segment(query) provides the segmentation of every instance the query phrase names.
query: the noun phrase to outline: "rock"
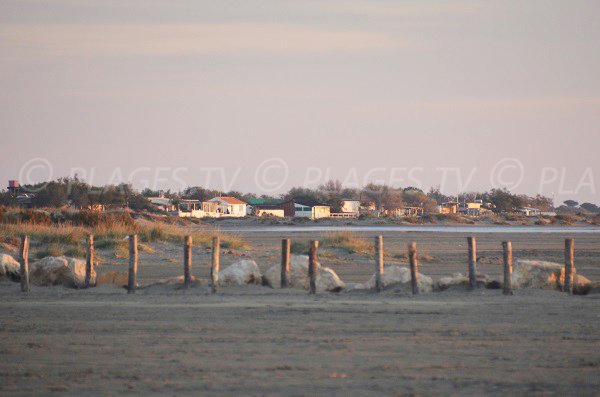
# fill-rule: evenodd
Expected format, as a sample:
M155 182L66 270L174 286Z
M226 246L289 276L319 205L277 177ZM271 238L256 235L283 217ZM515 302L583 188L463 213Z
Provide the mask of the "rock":
M450 277L443 277L438 280L436 287L437 290L441 291L446 290L451 288L466 289L470 288L470 284L468 276L464 275L460 273L455 273ZM497 280L491 278L485 274L480 273L476 273L476 277L477 283L478 288L497 289L502 287L502 283Z
M262 284L262 276L258 267L255 261L246 259L236 262L219 272L219 286L237 286L249 284Z
M564 281L564 266L560 264L550 262L534 260L518 260L514 263L512 277L512 285L513 289L521 289L526 288L541 289L562 290ZM578 274L575 274L574 281L574 294L586 294L590 288L591 282L590 280Z
M0 254L0 281L5 279L17 282L21 281L20 280L20 266L19 262L15 260L12 256L5 254Z
M308 256L304 255L292 255L290 261L289 286L295 288L309 289L308 266ZM346 286L333 270L327 267L323 267L317 262L316 275L316 288L317 292L339 292ZM266 271L263 277L263 284L275 288L281 288L281 268L279 264L272 267Z
M402 290L408 291L412 291L410 270L407 267L395 265L388 265L384 267L383 277L382 278L384 289L398 287ZM432 278L421 273L419 273L418 285L420 292L432 292L433 288L433 280ZM364 284L364 289L375 289L375 274Z
M122 286L128 286L128 272L117 272L113 271L105 273L101 274L97 274L96 279L96 285L107 284L114 284Z
M62 257L46 257L35 263L31 266L30 275L30 282L34 285L42 286L55 285L61 285L72 288L83 288L85 277L85 261L73 258L61 256ZM89 284L95 285L96 281L96 273L93 268Z

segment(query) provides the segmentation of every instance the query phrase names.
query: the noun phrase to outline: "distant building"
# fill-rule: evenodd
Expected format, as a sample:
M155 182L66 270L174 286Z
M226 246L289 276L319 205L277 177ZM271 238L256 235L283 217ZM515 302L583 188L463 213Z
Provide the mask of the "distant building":
M486 215L491 213L492 211L484 207L483 200L475 200L471 202L466 202L461 206L459 208L459 213L469 216L481 216Z
M218 213L222 216L238 217L242 217L246 216L246 208L247 204L245 202L234 197L224 196L219 197L215 197L207 201L210 202L217 203L216 209Z
M284 210L284 215L287 217L304 217L312 219L326 218L330 217L331 209L329 205L310 200L291 200L281 204L281 206Z
M284 209L279 205L261 205L253 208L253 215L260 217L268 216L275 217L279 217L283 218L285 216Z
M150 203L159 210L161 211L168 212L173 212L177 210L177 209L175 205L172 200L172 199L161 196L157 197L149 197L147 198Z
M255 198L250 198L247 200L246 213L248 215L258 215L256 211L263 209L273 210L280 207L282 200L277 199Z
M529 217L537 216L541 215L542 210L535 208L527 207L523 207L518 209L518 212L520 212L526 216Z
M437 212L441 214L456 214L458 211L459 203L450 201L451 202L446 202L441 204L437 206Z
M355 200L345 199L341 201L341 212L344 213L353 213L358 214L360 211L361 205L361 201L359 200Z

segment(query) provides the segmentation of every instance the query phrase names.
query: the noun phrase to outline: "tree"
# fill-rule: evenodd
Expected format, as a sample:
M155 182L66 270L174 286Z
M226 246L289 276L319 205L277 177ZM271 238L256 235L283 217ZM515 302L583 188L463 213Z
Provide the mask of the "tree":
M580 205L581 208L589 212L596 213L596 212L600 212L600 207L599 207L595 204L587 202Z
M43 188L35 187L32 188L36 193L32 201L36 207L61 207L67 204L68 198L67 185L58 181L50 181Z
M452 197L444 195L440 190L439 186L434 187L430 188L429 192L427 193L427 197L428 197L433 200L435 200L437 204L441 204L445 202L453 201L454 200Z
M522 198L509 192L507 189L493 189L486 195L488 200L494 204L498 212L509 212L513 211L518 208L523 206L523 202Z
M567 201L562 202L569 207L573 207L573 208L578 206L580 204L576 201L572 200L565 200Z

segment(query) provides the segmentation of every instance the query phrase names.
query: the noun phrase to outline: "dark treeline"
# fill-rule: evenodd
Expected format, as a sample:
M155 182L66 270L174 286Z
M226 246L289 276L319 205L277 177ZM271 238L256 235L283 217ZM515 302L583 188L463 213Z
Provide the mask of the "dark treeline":
M568 199L559 208L554 208L552 199L541 195L531 196L514 194L505 189L495 189L485 192L471 192L461 193L458 197L445 195L439 188L432 188L427 192L415 187L398 188L385 185L369 184L362 188L353 188L345 187L338 181L330 181L315 188L295 187L280 196L258 195L232 191L226 192L198 187L190 187L179 193L169 191L163 192L146 189L140 192L132 188L130 184L99 186L92 186L76 176L72 178L60 178L51 182L34 185L25 185L21 187L20 194L29 194L32 207L58 207L69 206L77 208L90 208L96 205L118 208L126 207L135 210L153 210L146 198L163 195L176 201L183 198L204 201L220 195L236 197L240 199L259 198L320 202L332 206L332 211L339 211L342 200L350 199L373 202L377 208L393 209L405 207L423 207L426 212L433 212L436 206L449 201L470 202L478 199L492 204L495 212L509 212L521 207L531 207L546 211L556 210L569 213L586 212L592 213L600 212L600 207L591 203L580 203ZM0 192L0 205L10 205L14 203L14 198L7 190Z

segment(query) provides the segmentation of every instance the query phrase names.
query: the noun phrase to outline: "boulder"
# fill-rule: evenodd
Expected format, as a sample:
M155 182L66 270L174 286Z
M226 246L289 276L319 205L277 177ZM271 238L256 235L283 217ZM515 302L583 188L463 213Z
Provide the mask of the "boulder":
M393 265L388 265L384 267L382 280L384 289L391 288L399 288L406 291L411 291L412 288L411 283L411 274L409 268L403 266ZM432 278L421 273L419 273L418 281L419 291L422 292L431 292L433 289L433 280ZM375 273L364 285L364 289L375 289Z
M46 257L36 262L31 266L30 273L30 282L34 285L42 286L57 285L62 285L71 288L83 288L84 286L86 264L83 260L62 256L60 257ZM95 285L96 281L96 273L93 268L90 280L90 285Z
M441 277L438 281L436 287L437 290L441 291L449 289L465 289L470 288L470 284L468 276L464 275L461 273L455 273L450 277ZM480 273L476 273L477 286L480 288L497 289L502 287L502 283L495 279L491 278L485 274Z
M560 264L550 262L534 260L518 260L514 263L512 277L512 285L513 289L521 289L526 288L541 289L562 290L564 282L564 266ZM590 288L591 281L581 275L575 274L574 281L574 294L586 294Z
M0 280L9 280L17 282L21 281L20 280L20 266L19 262L15 260L12 256L5 254L0 254Z
M309 289L308 266L308 256L304 255L292 255L290 259L289 286L293 288ZM339 292L346 286L333 270L327 267L323 267L317 262L316 275L316 288L317 292ZM278 263L266 271L263 277L263 284L275 288L281 288L281 267Z
M219 286L237 286L249 284L262 284L262 276L256 262L252 260L243 260L236 262L219 272Z

